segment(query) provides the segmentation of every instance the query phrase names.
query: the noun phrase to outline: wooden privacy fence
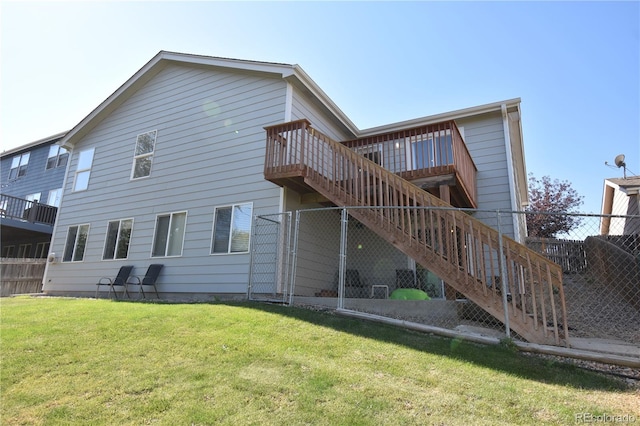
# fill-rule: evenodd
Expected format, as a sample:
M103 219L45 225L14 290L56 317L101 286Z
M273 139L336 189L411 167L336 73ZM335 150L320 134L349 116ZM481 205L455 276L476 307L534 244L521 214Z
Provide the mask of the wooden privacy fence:
M0 297L6 297L15 294L40 293L42 286L42 281L46 264L46 259L34 259L26 258L22 259L16 258L2 258L0 262Z
M569 240L545 238L533 237L526 238L526 246L531 249L541 254L562 267L564 273L578 273L584 271L587 266L587 259L584 241L578 240Z

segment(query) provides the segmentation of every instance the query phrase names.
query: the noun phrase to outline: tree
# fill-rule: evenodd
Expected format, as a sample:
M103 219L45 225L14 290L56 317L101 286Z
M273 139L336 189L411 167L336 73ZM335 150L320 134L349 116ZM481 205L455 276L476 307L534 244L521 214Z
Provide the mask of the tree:
M530 203L527 209L527 228L529 236L548 238L555 238L557 234L567 233L581 224L581 217L569 215L576 212L579 206L583 204L583 197L576 192L568 181L551 180L550 176L544 176L539 180L529 173L529 199Z

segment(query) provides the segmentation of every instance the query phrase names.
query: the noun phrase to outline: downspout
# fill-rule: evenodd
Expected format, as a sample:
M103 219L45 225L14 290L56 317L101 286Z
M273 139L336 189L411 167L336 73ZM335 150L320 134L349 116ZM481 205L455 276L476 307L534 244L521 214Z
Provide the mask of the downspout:
M285 101L284 122L288 122L292 121L293 97L293 87L289 81L284 80L286 85ZM285 212L285 203L286 191L284 186L280 187L279 196L280 197L279 204L279 212L281 213Z
M288 122L292 121L293 95L293 88L290 82L285 80L286 88L285 103L284 122Z
M507 164L510 199L510 207L513 212L519 211L519 207L516 202L517 198L515 184L515 176L513 164L513 159L511 143L509 123L508 121L507 106L503 103L501 107L505 145L505 151L507 159ZM512 213L512 223L514 234L514 238L517 242L522 243L520 235L520 227L518 226L517 213Z

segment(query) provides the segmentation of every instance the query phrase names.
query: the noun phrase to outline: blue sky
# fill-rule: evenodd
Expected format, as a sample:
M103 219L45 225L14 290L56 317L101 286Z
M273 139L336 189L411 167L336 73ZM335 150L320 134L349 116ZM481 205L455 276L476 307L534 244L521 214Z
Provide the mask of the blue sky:
M598 212L601 206L603 178L623 176L621 170L605 166L623 152L629 171L640 175L640 2L169 2L53 2L3 1L0 5L0 151L71 129L160 50L255 60L299 64L360 129L517 97L521 97L526 164L531 173L569 181L585 199L582 212Z

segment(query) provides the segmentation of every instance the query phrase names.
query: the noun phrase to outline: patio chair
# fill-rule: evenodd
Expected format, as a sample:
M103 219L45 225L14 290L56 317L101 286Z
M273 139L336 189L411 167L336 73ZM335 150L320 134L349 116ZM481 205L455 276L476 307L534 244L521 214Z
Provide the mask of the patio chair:
M133 285L138 285L139 289L138 294L141 293L143 298L146 299L146 296L144 292L144 286L153 287L157 297L159 300L159 296L156 285L156 282L160 273L163 268L164 264L151 264L148 268L144 277L143 276L141 280L139 277L132 277L137 280L137 283L133 283Z
M130 298L128 293L127 286L127 282L131 277L131 273L134 267L135 266L130 265L122 266L119 271L115 278L105 277L101 277L97 283L96 294L96 298L98 297L100 286L108 286L109 289L107 297L111 297L110 296L112 289L117 300L118 296L116 289L113 287L119 286L123 286L123 294Z
M367 290L368 286L364 279L360 275L358 270L354 269L345 269L345 297L365 297L367 294ZM336 271L334 277L334 290L337 291L339 290L339 271Z

